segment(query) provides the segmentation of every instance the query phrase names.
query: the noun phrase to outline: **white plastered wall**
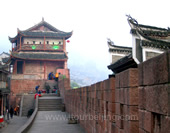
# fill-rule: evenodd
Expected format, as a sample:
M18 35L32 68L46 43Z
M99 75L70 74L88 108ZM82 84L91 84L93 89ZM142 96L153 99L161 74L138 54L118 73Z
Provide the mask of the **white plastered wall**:
M142 49L143 57L143 61L146 61L146 52L149 52L160 53L160 54L164 52L165 51L157 50L159 49L147 48L143 47Z
M138 36L134 35L132 35L132 56L136 63L139 64L140 63L138 59L136 57L136 39L140 39Z
M110 64L114 63L111 61L113 60L112 57L115 56L119 56L123 58L123 57L127 55L124 54L114 53L110 53Z
M41 44L44 44L44 38L24 38L24 44L27 44L28 41L29 44L33 44L33 41L35 41L35 44L40 44L41 41ZM49 44L53 44L54 41L54 44L58 44L58 42L61 42L61 46L63 44L63 40L61 39L55 39L45 38L45 40L46 44L48 40Z

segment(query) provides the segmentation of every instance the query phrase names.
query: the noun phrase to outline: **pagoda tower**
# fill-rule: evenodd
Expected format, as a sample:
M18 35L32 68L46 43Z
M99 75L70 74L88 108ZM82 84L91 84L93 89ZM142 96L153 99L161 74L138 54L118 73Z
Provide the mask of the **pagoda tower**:
M42 21L41 22L26 30L17 30L17 34L14 38L9 37L9 39L12 44L12 50L10 54L10 58L7 62L11 64L13 71L11 77L11 92L14 94L21 94L26 93L33 92L36 90L34 89L36 85L40 85L40 89L43 89L44 84L48 79L48 75L51 71L52 72L54 73L59 72L66 77L69 78L69 71L67 67L67 62L68 58L66 50L66 40L70 38L72 36L72 32L65 32L57 29L42 19Z

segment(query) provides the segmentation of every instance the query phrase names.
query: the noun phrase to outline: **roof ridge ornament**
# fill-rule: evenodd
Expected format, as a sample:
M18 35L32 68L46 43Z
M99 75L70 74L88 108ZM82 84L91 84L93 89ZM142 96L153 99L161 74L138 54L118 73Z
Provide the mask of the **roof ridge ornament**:
M111 44L112 45L114 45L114 42L110 40L112 39L108 38L107 37L107 42Z
M167 27L167 31L170 31L170 27Z
M128 20L129 21L137 25L138 25L138 24L137 20L131 17L130 14L128 15L126 15Z
M17 29L17 33L21 32L20 31L18 27Z
M44 22L44 17L42 17L42 21Z

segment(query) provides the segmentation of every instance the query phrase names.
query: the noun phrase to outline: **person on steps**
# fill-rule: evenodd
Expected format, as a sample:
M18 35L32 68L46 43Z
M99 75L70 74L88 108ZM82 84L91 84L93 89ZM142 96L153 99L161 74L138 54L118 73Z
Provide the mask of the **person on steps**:
M55 77L53 73L54 72L50 72L48 76L49 81L50 80L53 80Z
M10 111L9 111L11 119L13 118L14 110L12 106L11 105Z
M38 88L39 90L40 85L37 85L35 88L37 94L38 92Z

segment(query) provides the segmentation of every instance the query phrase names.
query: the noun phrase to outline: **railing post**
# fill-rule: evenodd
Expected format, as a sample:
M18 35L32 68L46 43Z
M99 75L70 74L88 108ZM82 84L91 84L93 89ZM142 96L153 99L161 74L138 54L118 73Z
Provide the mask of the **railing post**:
M45 46L45 35L44 38L44 51L46 49Z
M20 37L20 51L21 49L21 35Z

